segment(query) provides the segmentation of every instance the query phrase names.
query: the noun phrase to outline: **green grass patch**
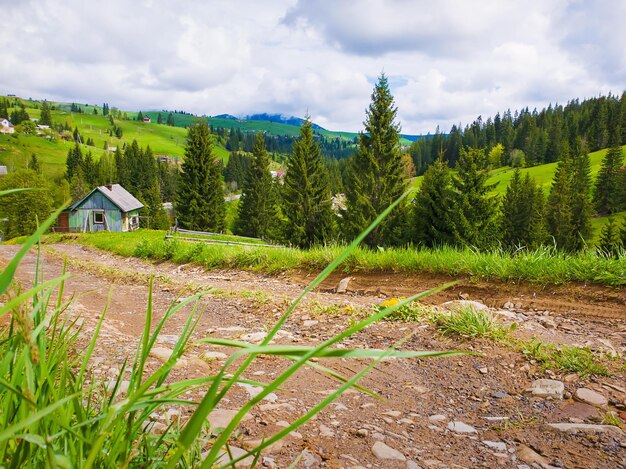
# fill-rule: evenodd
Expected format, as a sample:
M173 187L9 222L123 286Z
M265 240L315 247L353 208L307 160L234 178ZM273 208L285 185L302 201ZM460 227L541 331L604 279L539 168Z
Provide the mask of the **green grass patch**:
M399 248L376 251L356 247L340 268L344 273L361 272L419 273L448 275L453 278L468 277L480 280L497 280L505 282L528 282L543 285L558 285L570 282L583 282L614 286L626 285L626 258L610 259L595 255L592 251L575 254L569 254L545 248L533 251L527 251L512 255L504 251L479 252L469 249L446 248L430 250L426 249ZM76 242L108 251L127 257L134 256L157 261L169 260L180 263L193 263L209 269L220 268L230 268L275 273L298 269L307 270L320 270L342 251L341 246L318 247L308 250L292 248L273 248L246 246L229 246L166 240L164 231L141 230L127 233L114 233L106 232L62 235L58 234L48 235L46 242ZM18 238L11 243L20 243Z
M577 347L569 345L557 346L558 345L544 343L534 339L523 343L520 346L522 353L532 360L536 360L544 369L548 369L573 372L577 373L582 377L586 377L592 375L598 375L605 376L610 375L607 367L600 363L596 358L590 349Z
M446 313L442 312L435 315L434 322L437 328L445 335L458 335L467 338L489 338L495 340L502 340L514 329L515 323L510 327L506 327L496 321L492 314L488 311L482 310L478 310L470 306L466 306Z

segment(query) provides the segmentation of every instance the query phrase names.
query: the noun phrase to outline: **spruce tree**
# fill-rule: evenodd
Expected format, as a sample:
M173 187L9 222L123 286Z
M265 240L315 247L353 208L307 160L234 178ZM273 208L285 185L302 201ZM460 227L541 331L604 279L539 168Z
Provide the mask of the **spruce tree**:
M347 172L346 193L345 232L348 238L354 238L368 226L382 212L404 192L405 186L403 175L404 168L399 143L400 125L395 122L397 111L385 74L381 74L374 88L369 107L366 112L365 132L359 134L357 152L351 159ZM398 207L367 236L365 243L371 247L394 244L400 244L403 240L403 223L406 219L404 207Z
M452 214L453 194L451 186L451 171L441 155L425 172L421 186L414 200L413 211L414 220L413 239L415 243L429 247L437 247L454 244L456 238L454 232L454 225L451 218Z
M328 173L323 163L319 146L313 139L312 123L307 115L300 129L300 139L293 143L292 158L288 161L283 190L283 211L287 221L285 228L285 237L291 244L302 247L308 247L317 243L323 243L331 238L333 231L333 215Z
M276 196L269 167L270 161L265 145L265 137L260 131L256 137L250 171L243 187L237 218L235 222L235 231L241 235L262 238L273 238L278 220Z
M543 191L535 183L528 174L522 179L520 170L517 168L502 200L500 229L502 244L508 248L517 248L522 247L533 249L539 246L545 239L544 218L544 198Z
M603 227L600 234L600 237L596 246L598 253L606 257L613 258L618 258L620 253L624 246L620 235L621 235L619 227L617 223L613 217L609 217L609 221Z
M488 164L484 150L472 148L465 148L461 150L459 159L457 163L457 171L452 180L454 195L453 221L458 244L471 246L481 249L485 249L491 247L497 238L496 227L496 220L498 200L489 194L494 186L485 184L489 176L487 168Z
M41 106L41 111L39 120L39 124L41 125L45 125L49 126L52 124L51 120L51 116L50 107L47 101L44 100Z
M569 153L569 147L565 141L561 143L560 158L554 177L547 203L546 212L546 224L549 235L553 238L554 243L557 248L569 251L574 250L575 242L573 238L577 236L574 232L572 217L572 159Z
M35 153L32 153L27 168L39 174L42 174L42 168L40 163Z
M209 131L206 121L202 120L189 127L185 149L185 159L183 163L175 203L176 212L180 226L188 229L206 231L222 231L224 227L225 209L220 165L213 154L214 140Z
M589 158L586 147L581 143L581 139L578 138L573 157L572 172L572 226L575 236L572 240L573 244L573 249L577 251L583 250L586 246L586 240L589 239L592 233L591 220L593 209L591 198L591 187L590 164Z
M83 163L83 155L80 147L77 142L74 147L70 148L67 155L66 164L66 171L65 176L68 181L71 181L77 168L82 167Z
M624 160L621 146L619 144L618 132L613 133L611 146L608 150L604 158L599 172L596 181L593 199L596 210L601 214L611 214L620 210L621 206L621 195L620 193L623 189L620 183L620 169Z

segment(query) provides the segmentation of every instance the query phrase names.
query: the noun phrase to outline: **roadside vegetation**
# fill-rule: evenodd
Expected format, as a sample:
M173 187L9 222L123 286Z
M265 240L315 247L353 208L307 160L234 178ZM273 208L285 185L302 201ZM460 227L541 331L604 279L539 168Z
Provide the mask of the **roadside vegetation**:
M493 280L507 282L529 282L544 285L558 285L570 282L585 282L611 286L626 285L626 257L614 258L598 256L590 251L570 254L547 248L542 248L532 251L523 251L513 255L503 250L480 252L470 249L442 248L434 249L390 248L383 251L376 251L359 247L354 250L340 269L345 273L358 272L379 272L441 274L456 278L462 276L483 280ZM159 262L192 263L207 269L230 268L275 273L298 269L307 270L318 270L326 265L344 249L338 246L317 247L307 250L292 248L245 247L186 242L175 239L166 240L164 231L141 230L131 233L51 234L44 238L46 243L61 242L76 242L127 257L134 256ZM24 238L16 238L10 242L20 243Z

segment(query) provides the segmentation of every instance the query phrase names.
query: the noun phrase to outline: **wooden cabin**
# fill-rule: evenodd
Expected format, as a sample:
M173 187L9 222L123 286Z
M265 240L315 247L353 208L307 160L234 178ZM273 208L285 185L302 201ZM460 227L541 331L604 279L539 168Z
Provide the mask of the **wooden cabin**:
M107 231L125 232L139 229L139 210L144 206L135 197L118 184L99 186L80 200L73 204L59 216L55 232L84 232Z

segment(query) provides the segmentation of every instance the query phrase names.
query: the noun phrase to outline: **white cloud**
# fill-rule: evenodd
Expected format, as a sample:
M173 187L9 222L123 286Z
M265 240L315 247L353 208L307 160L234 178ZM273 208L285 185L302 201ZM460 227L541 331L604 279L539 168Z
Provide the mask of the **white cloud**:
M433 132L438 124L446 132L454 122L466 124L480 114L484 118L506 108L541 107L553 102L610 92L621 93L626 82L626 56L621 49L626 40L626 30L620 26L626 16L626 4L618 0L583 2L571 0L485 1L342 0L222 1L165 2L161 0L92 2L77 0L31 0L3 4L3 34L0 38L0 93L98 103L104 102L130 109L181 109L201 114L273 112L303 116L307 110L318 124L331 129L360 131L375 79L383 69L390 79L404 133Z

